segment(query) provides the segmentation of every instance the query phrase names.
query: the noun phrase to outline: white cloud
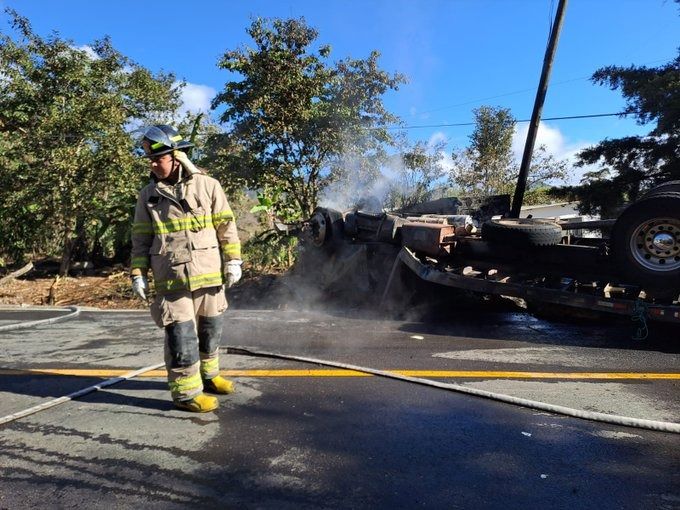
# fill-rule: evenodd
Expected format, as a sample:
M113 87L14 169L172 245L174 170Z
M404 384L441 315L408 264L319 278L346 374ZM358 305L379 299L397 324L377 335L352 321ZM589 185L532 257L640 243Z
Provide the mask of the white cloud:
M451 153L447 148L441 153L439 158L438 163L441 169L446 173L450 173L453 168L453 162ZM434 148L436 144L443 142L448 145L449 141L449 137L445 133L438 131L431 135L427 143L429 149Z
M547 152L558 160L562 160L566 159L572 169L572 175L570 180L570 184L575 184L579 182L584 173L593 169L590 167L573 167L576 160L576 154L585 148L594 144L594 142L582 141L569 141L557 127L553 127L541 122L537 133L535 145L536 148L542 145L546 146ZM527 135L529 127L527 123L516 128L513 138L512 149L517 161L521 162Z
M437 131L431 135L428 141L428 148L432 148L438 143L443 142L448 143L448 136L444 133L440 131Z
M83 45L81 46L77 46L73 48L77 50L85 53L93 60L97 60L100 58L92 48L91 46L87 45Z
M195 113L202 112L208 112L210 108L210 103L212 99L216 95L216 91L212 88L204 85L190 83L186 83L181 92L182 105L179 111L183 114L189 112Z
M450 151L444 151L441 155L438 163L440 167L446 174L450 174L453 170L454 166L452 155Z

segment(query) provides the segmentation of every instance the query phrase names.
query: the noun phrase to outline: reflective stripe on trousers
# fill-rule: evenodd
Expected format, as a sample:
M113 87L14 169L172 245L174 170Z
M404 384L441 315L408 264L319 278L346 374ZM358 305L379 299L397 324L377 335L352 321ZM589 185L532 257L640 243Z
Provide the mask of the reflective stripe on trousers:
M211 379L219 375L219 348L222 334L223 322L223 314L212 317L198 316L198 332L200 365L200 372L203 379Z
M168 377L168 383L173 400L188 400L200 394L203 388L199 370L199 360L198 339L193 321L171 323L165 327L165 360Z
M198 329L193 321L177 322L166 325L165 359L169 386L173 400L188 400L200 394L203 389L202 379L212 379L219 374L219 348L222 332L223 314L212 317L198 316Z

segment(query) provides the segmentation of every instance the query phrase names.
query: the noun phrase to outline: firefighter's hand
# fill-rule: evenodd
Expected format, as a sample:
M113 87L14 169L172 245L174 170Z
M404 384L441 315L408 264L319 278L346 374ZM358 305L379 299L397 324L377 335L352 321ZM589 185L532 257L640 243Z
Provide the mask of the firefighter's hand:
M180 162L183 167L188 171L192 173L198 173L199 171L191 161L186 153L180 150L174 150L173 154L176 160Z
M142 275L137 275L132 278L132 290L134 294L144 301L148 301L147 300L146 292L148 291L148 281L146 277Z
M226 287L230 288L240 280L242 275L242 271L241 267L242 261L240 260L231 260L227 262L225 271L226 283Z

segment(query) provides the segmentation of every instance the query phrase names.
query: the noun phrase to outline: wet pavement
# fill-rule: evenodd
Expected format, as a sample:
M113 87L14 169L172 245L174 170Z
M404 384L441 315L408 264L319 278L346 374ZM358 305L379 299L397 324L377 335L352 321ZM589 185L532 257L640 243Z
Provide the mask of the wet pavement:
M194 416L172 408L162 372L153 372L0 426L0 508L69 507L108 508L114 507L185 508L199 504L222 508L659 508L680 508L680 435L582 420L406 382L337 371L323 366L260 357L224 355L220 369L237 383L237 393L221 397L217 412ZM647 341L632 341L630 325L550 323L522 313L478 312L450 322L396 321L325 312L229 310L223 345L316 358L386 370L411 371L423 377L585 410L680 423L679 372L679 336L668 330L655 331ZM61 322L0 333L0 418L124 373L162 362L161 334L144 312L83 311L78 317ZM64 314L66 310L13 310L0 311L0 325Z

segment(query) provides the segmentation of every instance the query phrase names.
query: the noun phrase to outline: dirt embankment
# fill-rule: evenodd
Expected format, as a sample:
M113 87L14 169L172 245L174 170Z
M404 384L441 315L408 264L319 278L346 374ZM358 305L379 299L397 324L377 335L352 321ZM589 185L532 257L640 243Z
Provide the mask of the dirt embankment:
M17 279L13 279L0 285L0 304L11 305L50 305L61 306L74 305L112 309L130 309L137 308L142 309L146 306L139 300L134 298L130 290L130 279L127 273L121 271L105 275L69 277L59 278L56 282L54 276L29 276Z
M73 305L106 309L145 309L147 305L132 294L129 274L125 269L101 269L94 275L70 276L57 279L55 275L39 272L33 272L19 278L10 279L0 284L0 305L42 305L65 306ZM250 277L246 275L242 281L228 292L230 306L250 308L281 308L286 306L286 297L282 291L279 282L281 275L269 275Z

